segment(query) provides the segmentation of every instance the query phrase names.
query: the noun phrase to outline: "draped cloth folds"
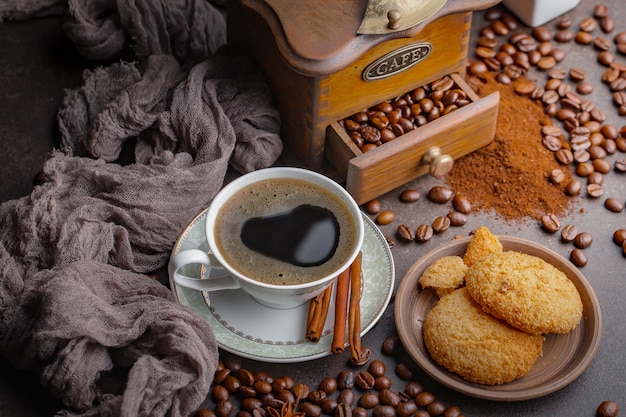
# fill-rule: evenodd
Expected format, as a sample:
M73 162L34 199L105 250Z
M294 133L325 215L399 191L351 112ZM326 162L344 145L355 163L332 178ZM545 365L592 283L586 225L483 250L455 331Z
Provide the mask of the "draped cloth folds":
M64 30L82 54L91 59L111 59L111 63L84 72L82 87L66 91L57 115L61 145L46 160L38 184L30 195L0 204L0 353L19 368L35 370L42 384L65 403L60 416L187 416L202 403L209 391L218 358L217 344L209 326L195 312L177 303L169 289L150 275L165 266L175 241L191 219L209 204L222 185L229 168L244 173L274 165L281 153L280 119L264 79L252 61L246 57L229 54L225 47L225 18L219 2L171 0L93 0L0 2L0 20L29 18L57 10L65 12ZM132 48L136 57L131 63L113 59L124 49Z

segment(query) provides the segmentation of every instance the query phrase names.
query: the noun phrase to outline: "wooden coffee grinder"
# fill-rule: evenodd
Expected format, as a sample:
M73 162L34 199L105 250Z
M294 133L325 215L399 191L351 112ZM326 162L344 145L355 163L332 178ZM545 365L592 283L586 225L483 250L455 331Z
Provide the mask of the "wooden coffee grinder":
M327 0L305 1L281 0L230 0L227 9L229 46L253 57L265 73L281 116L281 134L286 150L305 166L320 171L329 166L346 184L347 189L360 204L427 173L438 176L448 173L454 159L480 148L492 140L495 130L499 97L497 93L480 99L464 82L472 13L495 5L500 0ZM471 103L407 133L370 151L362 152L349 136L341 121L362 110L400 96L414 89L449 75L456 87L465 91Z

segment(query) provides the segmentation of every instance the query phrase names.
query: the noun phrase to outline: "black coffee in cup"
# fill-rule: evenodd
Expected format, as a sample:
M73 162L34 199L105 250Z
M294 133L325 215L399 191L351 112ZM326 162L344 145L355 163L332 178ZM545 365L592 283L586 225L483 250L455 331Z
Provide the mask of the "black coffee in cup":
M303 204L287 212L248 219L242 226L240 237L247 247L266 256L298 266L308 267L321 265L332 258L337 248L340 235L339 223L331 210L313 204Z
M321 186L302 180L277 178L263 180L244 187L224 203L217 216L214 229L215 240L220 252L230 266L243 275L265 283L279 285L293 285L317 280L333 272L348 259L356 243L356 228L348 207L342 200Z

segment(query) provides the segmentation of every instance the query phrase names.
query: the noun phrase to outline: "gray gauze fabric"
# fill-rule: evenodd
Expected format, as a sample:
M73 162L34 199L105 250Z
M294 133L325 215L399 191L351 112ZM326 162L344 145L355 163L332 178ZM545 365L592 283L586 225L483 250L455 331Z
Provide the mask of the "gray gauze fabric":
M278 113L272 104L270 91L254 65L247 58L211 52L218 42L207 41L212 25L224 17L208 3L167 0L123 1L70 1L68 26L78 35L81 22L96 22L110 30L112 39L118 23L125 22L124 33L138 33L150 26L150 40L158 31L160 42L147 42L137 63L120 62L85 72L83 87L67 92L57 115L62 147L52 153L43 168L42 181L29 196L3 203L0 209L0 352L17 367L37 371L43 384L66 404L59 416L187 416L203 402L211 385L218 358L217 344L210 328L195 312L177 303L169 290L149 274L164 267L177 238L192 218L208 205L221 187L229 166L243 173L273 165L282 151ZM154 9L179 10L177 27L171 22L161 27L162 15ZM216 39L223 39L224 24L216 24ZM179 29L185 23L189 28L185 39ZM203 50L196 46L207 43L214 46ZM141 19L130 17L140 9ZM107 9L109 22L99 10Z
M17 20L15 21L30 19L34 17L41 17L55 15L59 15L65 12L67 8L67 0L0 0L0 22L7 20Z

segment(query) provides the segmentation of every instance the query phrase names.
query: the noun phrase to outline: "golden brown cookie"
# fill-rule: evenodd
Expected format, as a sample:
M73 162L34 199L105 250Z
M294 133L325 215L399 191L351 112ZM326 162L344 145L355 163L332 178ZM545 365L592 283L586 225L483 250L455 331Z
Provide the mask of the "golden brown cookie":
M470 268L466 277L466 285L471 296L486 312L504 320L514 327L533 334L552 333L566 333L574 329L579 323L582 317L583 307L580 295L575 286L562 271L538 257L513 251L507 251L480 259Z
M482 226L475 230L473 235L468 245L463 258L466 265L471 266L479 259L485 256L496 253L500 253L503 251L503 247L496 235L493 235L487 227Z
M465 286L443 296L427 314L423 326L424 341L430 355L438 364L472 382L492 385L506 383L526 375L541 354L543 346L543 336L533 335L516 329L486 313L472 300Z
M419 282L422 288L429 288L434 289L439 297L440 297L458 288L463 285L468 266L464 262L462 257L458 256L444 256L434 261L426 269L421 276Z

